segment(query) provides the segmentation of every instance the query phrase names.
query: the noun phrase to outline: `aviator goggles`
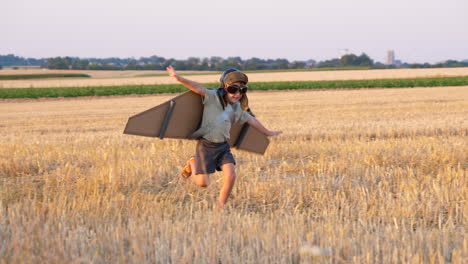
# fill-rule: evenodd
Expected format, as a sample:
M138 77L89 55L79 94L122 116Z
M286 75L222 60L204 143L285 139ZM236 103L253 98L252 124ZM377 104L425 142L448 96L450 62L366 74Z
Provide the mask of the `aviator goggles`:
M228 86L226 90L227 90L228 93L232 94L236 94L238 92L241 94L245 94L247 92L248 86L240 86L240 87L236 85L231 85L229 86Z

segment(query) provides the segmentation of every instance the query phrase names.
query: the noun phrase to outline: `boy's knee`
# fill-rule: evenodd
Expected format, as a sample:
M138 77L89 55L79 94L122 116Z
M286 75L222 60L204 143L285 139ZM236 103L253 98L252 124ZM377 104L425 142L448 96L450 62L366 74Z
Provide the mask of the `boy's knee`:
M195 180L196 185L200 187L208 187L209 183L209 181L206 175L196 175Z

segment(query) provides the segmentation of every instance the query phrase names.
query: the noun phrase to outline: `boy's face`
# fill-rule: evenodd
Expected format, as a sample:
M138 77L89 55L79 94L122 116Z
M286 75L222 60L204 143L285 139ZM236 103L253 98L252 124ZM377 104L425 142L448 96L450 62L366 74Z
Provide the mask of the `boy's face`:
M237 89L237 90L234 94L229 92L227 89L230 86L237 86L237 88L246 87L246 85L242 82L236 82L229 85L225 85L226 97L229 103L233 104L239 102L243 95L240 91L240 89Z

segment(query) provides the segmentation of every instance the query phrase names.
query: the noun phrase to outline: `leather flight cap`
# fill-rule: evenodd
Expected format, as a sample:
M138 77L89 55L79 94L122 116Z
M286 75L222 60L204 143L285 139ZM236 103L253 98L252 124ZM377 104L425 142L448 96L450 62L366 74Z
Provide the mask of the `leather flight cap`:
M239 71L235 71L228 74L224 77L224 84L230 85L231 84L237 82L242 82L246 84L248 83L248 76L243 73Z

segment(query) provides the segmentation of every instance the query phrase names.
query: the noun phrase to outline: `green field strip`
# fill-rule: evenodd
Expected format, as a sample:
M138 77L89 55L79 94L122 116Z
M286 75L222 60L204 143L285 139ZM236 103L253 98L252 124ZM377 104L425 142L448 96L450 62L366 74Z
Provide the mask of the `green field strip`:
M260 82L249 84L249 90L283 90L306 89L346 89L369 88L394 88L417 87L459 86L468 85L468 75L461 77L447 77L425 78L397 79L352 80L313 81L270 82ZM187 91L187 88L179 84L163 84L159 85L135 85L113 86L79 87L51 88L0 88L0 98L30 98L53 97L69 97L92 96L126 95L133 94L146 94L177 93ZM206 83L205 87L217 87L218 83Z

